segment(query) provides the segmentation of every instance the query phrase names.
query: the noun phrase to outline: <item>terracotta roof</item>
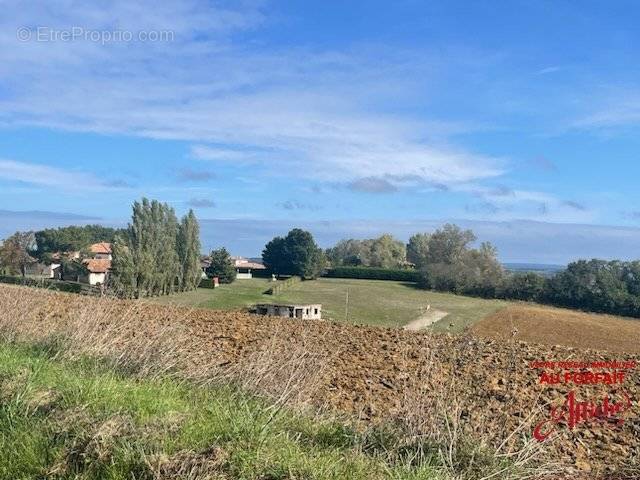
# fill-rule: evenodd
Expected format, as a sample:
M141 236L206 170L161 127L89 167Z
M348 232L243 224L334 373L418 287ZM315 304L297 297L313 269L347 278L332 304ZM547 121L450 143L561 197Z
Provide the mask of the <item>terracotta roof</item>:
M91 252L91 253L98 254L111 254L112 252L111 248L111 244L107 242L100 242L98 243L93 244L89 247Z
M234 262L236 268L247 268L251 269L260 270L266 269L266 268L263 264L254 262L237 260Z
M106 273L111 267L111 260L105 259L88 259L83 262L86 266L87 270L92 273Z

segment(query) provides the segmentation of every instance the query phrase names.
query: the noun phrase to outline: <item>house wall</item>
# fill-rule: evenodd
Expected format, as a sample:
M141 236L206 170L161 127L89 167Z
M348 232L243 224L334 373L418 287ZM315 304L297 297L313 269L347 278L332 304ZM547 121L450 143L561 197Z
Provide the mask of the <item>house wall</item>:
M55 278L60 279L61 277L61 265L59 264L53 263L48 267L49 277L50 278Z
M321 319L321 304L303 305L271 305L258 305L256 309L258 314L281 317L288 318L296 318L306 320L310 320Z
M236 269L237 275L236 274L236 279L251 279L252 277L251 269L247 270L241 271L241 269Z
M88 283L91 285L95 285L98 283L104 284L106 275L105 273L89 273L88 279Z

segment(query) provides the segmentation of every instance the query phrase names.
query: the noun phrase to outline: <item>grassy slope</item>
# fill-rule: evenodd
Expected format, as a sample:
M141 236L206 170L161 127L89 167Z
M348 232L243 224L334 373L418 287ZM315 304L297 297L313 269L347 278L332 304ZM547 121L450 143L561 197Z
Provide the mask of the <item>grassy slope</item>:
M409 467L386 464L382 457L362 453L366 446L360 437L343 425L326 420L313 419L282 410L274 416L274 410L260 400L225 387L211 388L191 387L166 380L136 380L91 362L74 363L53 359L46 349L0 343L0 478L67 478L71 479L178 478L176 474L182 472L181 478L205 478L282 479L364 479L391 478L399 479L438 478L431 466ZM201 468L200 477L185 475L194 468Z
M340 322L359 323L386 326L401 326L419 317L429 303L433 308L449 312L448 316L433 326L439 330L449 330L449 324L454 323L453 331L458 331L494 312L509 303L498 300L487 300L421 290L408 283L389 281L320 278L315 281L308 281L297 284L277 297L262 294L270 286L268 281L263 279L239 280L230 285L224 285L215 290L203 289L162 298L158 301L170 302L199 307L221 309L243 308L259 302L268 303L277 302L321 303L323 307L323 316ZM349 295L349 311L347 316L345 307L347 291Z

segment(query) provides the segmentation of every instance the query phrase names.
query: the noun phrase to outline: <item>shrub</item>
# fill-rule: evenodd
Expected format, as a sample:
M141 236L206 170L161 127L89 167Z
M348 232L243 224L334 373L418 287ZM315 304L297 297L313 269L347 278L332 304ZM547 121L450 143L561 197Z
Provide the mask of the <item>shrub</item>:
M504 294L504 298L528 301L537 301L542 299L545 289L545 278L537 273L531 272L525 272L523 273L516 273L512 275L507 279Z
M215 288L214 286L213 279L209 278L205 279L202 279L199 284L198 287L200 288L204 288L211 289Z
M384 280L412 282L418 282L420 279L420 272L408 269L390 269L367 267L336 267L328 270L323 276L333 278L348 278L361 279Z

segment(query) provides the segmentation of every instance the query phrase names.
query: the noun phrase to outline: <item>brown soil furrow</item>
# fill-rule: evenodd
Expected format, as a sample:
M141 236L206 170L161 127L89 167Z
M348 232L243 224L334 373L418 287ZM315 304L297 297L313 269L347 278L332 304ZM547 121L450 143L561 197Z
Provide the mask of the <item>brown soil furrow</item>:
M296 400L347 413L366 423L397 422L419 426L420 434L432 434L428 431L444 414L454 415L459 404L458 419L462 430L479 441L497 447L534 412L538 420L549 417L547 402L561 403L573 387L581 399L600 399L607 394L615 395L617 390L602 386L538 385L538 371L529 368L528 362L542 360L607 360L640 359L637 355L524 343L511 338L498 340L467 334L458 336L373 327L345 325L322 321L302 321L256 316L245 313L169 307L140 302L87 298L3 285L0 289L0 327L13 329L35 337L63 331L82 329L86 322L96 322L103 330L119 324L117 340L124 350L133 337L143 343L166 327L180 327L173 335L173 343L180 345L171 358L181 374L204 380L222 370L253 379L260 389L278 397L281 384L291 385L294 374L299 385ZM615 472L637 455L640 448L637 399L640 392L640 377L637 370L629 371L624 387L635 401L622 425L595 424L581 425L572 430L562 426L554 442L546 443L545 456L595 474L604 471ZM506 443L514 448L531 436L532 426L527 424Z

